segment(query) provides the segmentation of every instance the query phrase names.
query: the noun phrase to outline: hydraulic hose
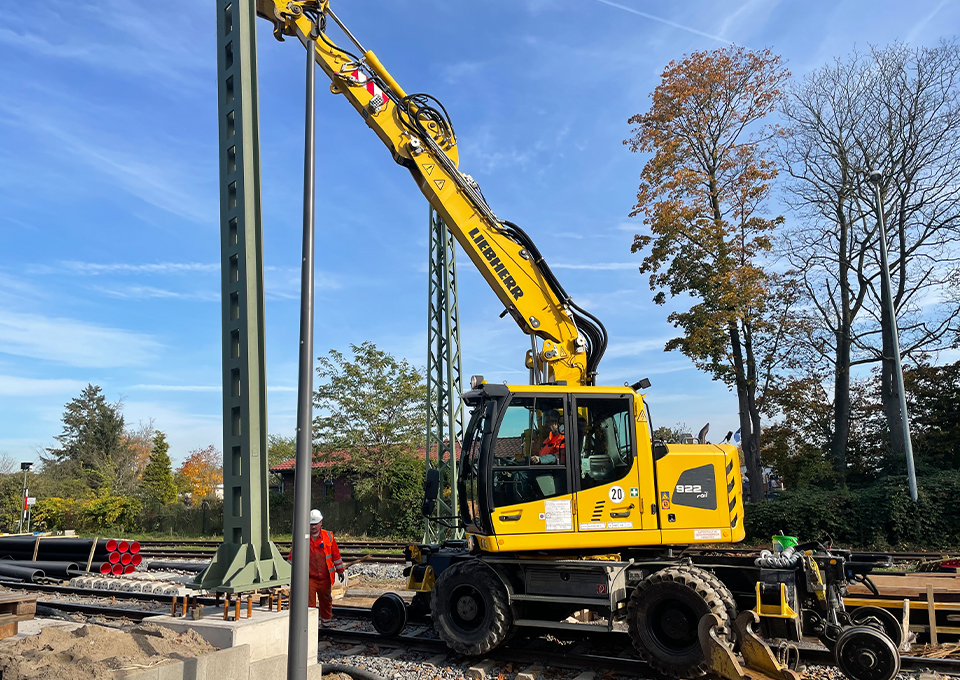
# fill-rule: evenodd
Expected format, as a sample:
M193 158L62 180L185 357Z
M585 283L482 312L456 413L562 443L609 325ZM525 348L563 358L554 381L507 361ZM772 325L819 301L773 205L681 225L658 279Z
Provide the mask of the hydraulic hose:
M802 554L796 552L794 547L788 547L784 551L777 555L768 550L762 550L760 556L755 561L756 567L771 569L786 569L796 567L802 559Z

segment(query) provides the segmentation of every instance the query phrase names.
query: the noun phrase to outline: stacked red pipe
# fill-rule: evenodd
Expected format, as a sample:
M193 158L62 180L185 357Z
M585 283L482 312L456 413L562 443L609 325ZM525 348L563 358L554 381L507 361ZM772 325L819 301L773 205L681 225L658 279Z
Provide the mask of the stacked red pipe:
M48 570L56 571L54 564L63 564L65 569L84 570L92 555L89 572L120 575L133 572L142 561L139 542L113 539L90 539L68 538L38 538L31 536L0 537L0 568L4 567L4 562L11 562L7 565L9 574L0 573L0 578L6 579L33 580L46 577L41 562L46 564ZM16 561L24 567L17 569L11 561Z

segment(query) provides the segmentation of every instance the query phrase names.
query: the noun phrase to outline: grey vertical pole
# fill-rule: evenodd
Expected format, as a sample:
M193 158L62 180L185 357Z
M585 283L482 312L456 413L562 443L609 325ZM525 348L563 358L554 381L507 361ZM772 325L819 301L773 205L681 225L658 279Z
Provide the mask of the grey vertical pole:
M307 40L304 186L299 365L293 536L292 542L293 556L287 673L288 680L307 680L308 616L309 541L313 443L312 428L314 317L314 220L315 196L315 40Z
M897 321L888 262L888 253L885 229L885 221L880 189L882 174L877 169L870 172L869 178L874 190L880 238L881 272L882 281L889 304L887 311L891 330L895 378L897 382L904 436L904 448L906 457L909 488L912 501L917 502L918 494L907 406L901 362Z

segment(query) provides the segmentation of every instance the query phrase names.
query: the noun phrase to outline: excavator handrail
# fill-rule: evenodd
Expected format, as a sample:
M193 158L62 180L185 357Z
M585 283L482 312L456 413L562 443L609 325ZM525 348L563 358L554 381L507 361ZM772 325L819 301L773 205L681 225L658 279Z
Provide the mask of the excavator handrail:
M395 161L409 169L419 188L524 333L540 338L543 345L528 353L526 364L541 381L572 385L595 385L597 366L607 343L606 331L598 319L575 304L561 286L532 240L514 223L499 219L486 202L478 185L470 176L460 172L456 137L445 110L437 100L426 94L407 94L371 50L366 50L329 7L329 0L256 0L257 15L274 23L274 35L281 41L286 36L297 37L304 46L315 39L316 62L331 81L331 92L344 95L390 151ZM361 57L336 45L326 33L327 17L332 19L361 53Z

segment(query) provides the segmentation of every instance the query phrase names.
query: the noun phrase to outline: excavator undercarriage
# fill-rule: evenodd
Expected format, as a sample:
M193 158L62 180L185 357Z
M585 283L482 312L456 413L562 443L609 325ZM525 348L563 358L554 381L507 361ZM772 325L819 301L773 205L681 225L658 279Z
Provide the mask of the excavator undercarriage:
M718 551L715 555L638 551L586 558L566 555L487 554L471 549L469 540L437 545L408 546L408 588L418 593L409 612L398 599L380 599L374 607L374 625L384 634L399 634L409 617L423 615L429 607L435 629L454 651L481 656L504 642L513 630L526 627L583 632L575 614L591 611L598 619L589 624L591 630L628 631L635 653L662 675L681 679L712 675L731 680L742 678L795 680L800 648L818 642L832 652L837 665L852 680L893 680L899 671L902 631L896 619L885 610L869 607L848 611L842 605L848 582L868 582L871 569L886 565L889 557L829 549L815 542L787 549L781 553L741 556Z

